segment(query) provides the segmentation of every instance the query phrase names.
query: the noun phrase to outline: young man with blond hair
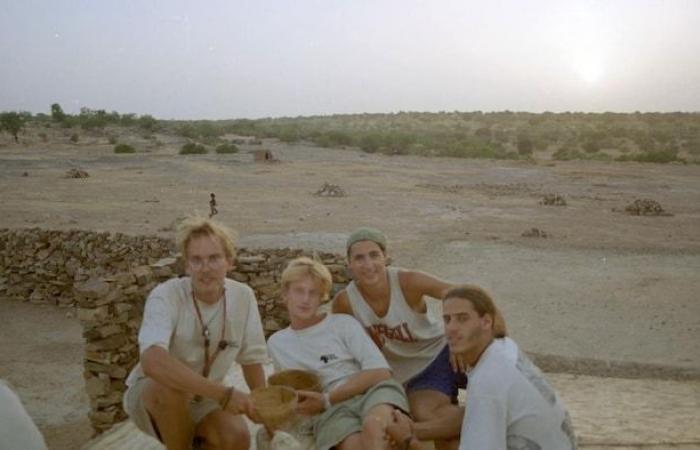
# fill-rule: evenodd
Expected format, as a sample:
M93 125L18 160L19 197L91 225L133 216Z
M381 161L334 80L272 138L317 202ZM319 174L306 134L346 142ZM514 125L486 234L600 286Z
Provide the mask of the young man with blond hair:
M227 449L249 449L250 435L243 414L252 415L253 411L249 395L222 384L225 374L235 361L241 365L247 385L252 389L266 385L262 364L267 361L265 340L254 293L248 286L227 278L225 273L233 267L235 255L233 233L221 224L204 218L193 217L183 222L178 231L177 244L185 262L187 277L172 279L155 287L146 301L139 337L140 361L128 377L124 403L125 411L141 430L159 439L169 449L190 449L194 438L203 441L204 448Z
M274 334L267 343L276 369L300 369L316 372L320 377L324 392L299 391L298 413L314 416L313 427L317 450L336 448L340 450L383 450L389 448L385 429L393 420L393 409L408 411L408 403L402 386L393 379L387 362L356 320L346 315L326 314L319 311L322 300L327 299L332 285L331 274L325 266L308 258L299 258L290 262L282 275L282 296L289 312L290 326Z
M434 440L438 449L453 449L457 447L463 411L457 404L458 387L465 388L466 382L463 373L453 370L441 320L428 314L425 296L440 299L452 285L431 275L418 271L387 267L386 238L382 232L374 228L364 227L356 230L351 234L346 244L348 263L353 279L346 288L337 294L333 303L333 312L353 315L362 324L384 355L393 371L394 377L405 386L413 415L416 420L415 431L420 440Z
M498 314L491 296L481 288L470 285L454 287L446 293L443 306L443 316L445 331L451 351L462 356L468 367L467 373L469 378L465 416L462 426L459 450L549 449L575 450L577 446L570 418L560 398L548 383L541 372L527 357L512 340L494 328L495 319ZM396 422L388 431L393 438L409 442L408 449L417 450L423 449L416 440L410 439L411 433L410 420L396 412Z

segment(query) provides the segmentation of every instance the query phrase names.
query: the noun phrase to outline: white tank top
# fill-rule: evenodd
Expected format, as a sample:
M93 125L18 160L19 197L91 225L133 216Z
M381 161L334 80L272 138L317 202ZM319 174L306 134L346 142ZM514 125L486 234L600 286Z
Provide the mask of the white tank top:
M380 337L382 343L380 347L393 372L393 376L401 383L405 383L425 369L438 355L446 344L442 322L428 313L417 313L407 304L399 283L398 268L388 267L387 272L390 285L390 298L388 311L384 317L379 317L367 303L358 289L354 281L350 282L346 289L352 313L372 336L373 332Z

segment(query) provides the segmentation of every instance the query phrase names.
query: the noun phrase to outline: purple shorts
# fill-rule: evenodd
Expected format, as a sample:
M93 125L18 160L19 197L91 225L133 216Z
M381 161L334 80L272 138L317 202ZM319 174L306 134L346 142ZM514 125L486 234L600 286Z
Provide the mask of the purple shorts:
M462 389L466 388L467 382L466 374L459 372L454 372L450 363L449 356L449 349L446 344L436 358L420 373L404 384L405 389L408 395L413 391L421 390L425 389L438 391L450 397L452 403L457 403L458 389Z

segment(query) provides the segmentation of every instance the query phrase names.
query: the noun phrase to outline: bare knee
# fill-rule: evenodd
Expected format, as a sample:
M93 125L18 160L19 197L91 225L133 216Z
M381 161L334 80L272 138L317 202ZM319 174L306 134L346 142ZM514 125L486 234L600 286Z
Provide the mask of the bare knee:
M143 400L146 407L149 412L156 411L178 411L185 408L188 400L188 395L181 391L176 390L163 385L152 380L149 380L149 383L144 390L143 395Z
M388 424L392 421L393 407L387 404L379 405L371 409L363 421L362 428L362 433L374 437L382 437Z
M197 435L202 437L207 443L206 448L210 448L224 450L249 450L251 443L251 439L248 427L244 420L239 416L235 417L227 413L217 412L218 417L210 419L208 415L197 428ZM224 417L220 415L230 416Z

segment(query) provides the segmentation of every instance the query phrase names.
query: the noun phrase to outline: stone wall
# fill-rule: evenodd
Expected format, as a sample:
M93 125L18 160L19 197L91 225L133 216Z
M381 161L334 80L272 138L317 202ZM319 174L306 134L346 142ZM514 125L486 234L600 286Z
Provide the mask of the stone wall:
M184 273L182 261L173 254L173 240L150 236L132 236L84 231L52 231L37 229L12 230L2 229L0 233L0 297L58 304L67 306L75 304L85 340L84 379L91 406L90 418L95 431L102 432L126 417L121 405L125 379L138 358L137 334L141 323L144 302L151 289L161 282ZM288 261L302 255L312 257L324 263L332 272L335 290L348 283L343 256L326 253L312 253L301 250L283 249L251 250L239 249L234 270L229 273L229 277L248 284L255 291L266 336L288 325L286 309L280 302L280 275Z
M101 233L79 230L57 231L34 228L32 229L0 229L0 297L42 303L69 305L74 302L72 290L74 284L91 278L125 271L132 267L150 264L172 253L173 247L172 240L151 236L129 236L119 233Z

